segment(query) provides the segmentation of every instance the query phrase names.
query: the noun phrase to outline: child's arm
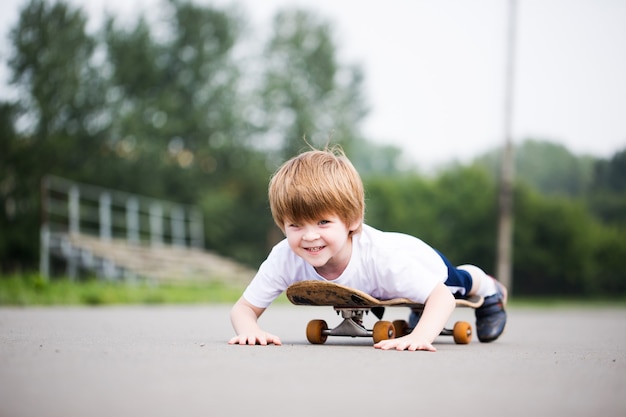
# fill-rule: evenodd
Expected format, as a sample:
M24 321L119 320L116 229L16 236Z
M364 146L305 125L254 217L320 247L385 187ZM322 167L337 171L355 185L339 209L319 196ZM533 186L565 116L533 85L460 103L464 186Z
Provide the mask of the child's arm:
M409 335L395 339L384 340L374 345L374 347L386 350L392 349L401 350L421 350L436 351L436 348L432 345L432 341L439 335L453 311L456 304L453 296L448 288L443 283L439 283L434 289L426 301L424 310L416 327Z
M248 302L245 298L241 297L233 307L231 311L231 322L237 335L229 340L228 344L253 345L258 344L263 345L272 344L281 345L280 339L275 335L265 332L258 326L257 321L265 309L254 306Z

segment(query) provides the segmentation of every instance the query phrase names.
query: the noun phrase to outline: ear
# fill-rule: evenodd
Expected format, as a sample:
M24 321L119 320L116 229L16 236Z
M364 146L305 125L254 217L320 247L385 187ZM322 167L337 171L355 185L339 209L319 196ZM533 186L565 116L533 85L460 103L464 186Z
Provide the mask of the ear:
M364 220L361 218L359 219L351 224L350 223L349 230L352 233L359 229L359 228Z

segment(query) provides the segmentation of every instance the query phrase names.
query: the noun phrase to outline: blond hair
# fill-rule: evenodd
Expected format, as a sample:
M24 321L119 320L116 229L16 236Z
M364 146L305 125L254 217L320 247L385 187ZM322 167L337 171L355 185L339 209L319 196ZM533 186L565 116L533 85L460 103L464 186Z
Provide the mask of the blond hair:
M348 228L359 221L359 226L355 231L360 231L365 209L363 184L360 176L341 148L337 146L321 150L313 150L302 153L292 158L283 164L273 176L269 185L269 196L270 206L273 218L278 227L284 232L285 221L302 222L317 222L327 216L333 215L339 217Z

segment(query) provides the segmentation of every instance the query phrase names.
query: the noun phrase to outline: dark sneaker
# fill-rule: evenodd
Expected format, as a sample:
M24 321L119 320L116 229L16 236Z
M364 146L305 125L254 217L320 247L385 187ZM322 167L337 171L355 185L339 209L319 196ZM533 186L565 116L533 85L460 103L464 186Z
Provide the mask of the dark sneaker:
M496 280L497 293L491 296L485 297L483 305L475 310L476 322L476 327L478 339L482 342L490 342L495 340L503 333L507 320L507 316L504 308L507 298L507 289L500 283Z

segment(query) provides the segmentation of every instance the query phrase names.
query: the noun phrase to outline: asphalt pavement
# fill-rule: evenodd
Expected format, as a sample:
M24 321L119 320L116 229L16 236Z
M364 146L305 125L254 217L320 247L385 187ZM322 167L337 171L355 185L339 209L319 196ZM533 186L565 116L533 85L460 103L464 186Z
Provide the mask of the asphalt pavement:
M451 416L626 416L626 309L617 307L511 308L506 332L498 341L484 345L476 340L468 345L455 345L450 336L436 339L437 353L382 351L374 349L367 338L330 338L325 345L309 345L304 332L309 319L324 319L333 325L340 321L331 308L273 305L260 320L265 329L280 336L284 346L229 346L226 341L233 335L226 305L201 305L193 306L160 306L17 308L0 308L0 417L201 416L369 416L393 414ZM385 319L406 318L407 309L389 308ZM452 319L473 321L473 311L459 308ZM366 324L373 325L373 315L366 317Z

